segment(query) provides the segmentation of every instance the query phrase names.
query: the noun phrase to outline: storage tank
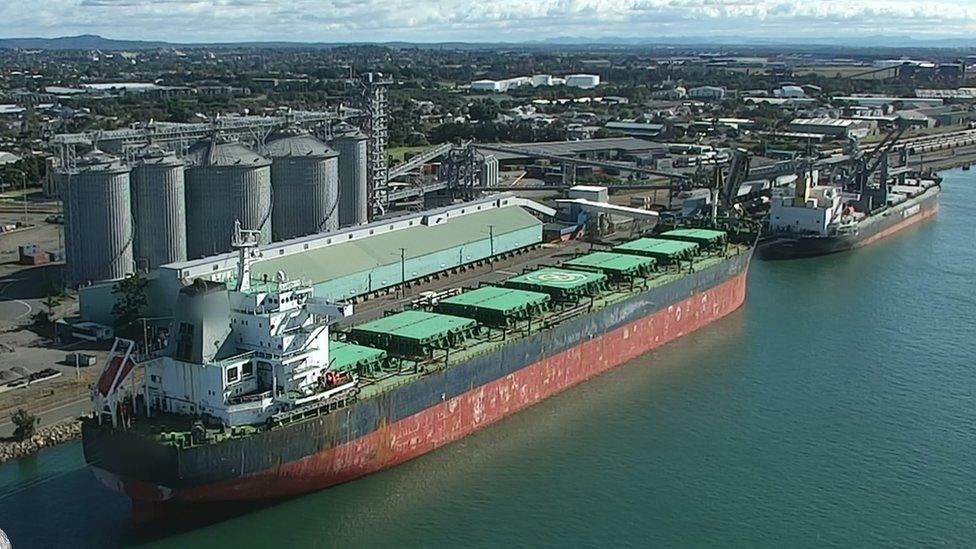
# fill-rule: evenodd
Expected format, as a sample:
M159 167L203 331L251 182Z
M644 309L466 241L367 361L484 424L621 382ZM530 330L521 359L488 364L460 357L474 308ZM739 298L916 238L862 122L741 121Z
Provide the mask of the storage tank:
M597 87L600 83L600 78L598 75L586 74L572 74L566 76L565 85L569 87L575 87L583 89L589 89Z
M335 146L339 153L338 169L339 173L339 223L342 227L367 223L368 217L367 174L367 137L360 132L356 131L339 136L335 141Z
M138 151L131 175L132 208L134 228L134 250L136 267L152 269L164 264L187 260L187 250L184 163L172 153L157 147L149 147Z
M235 220L240 220L242 228L261 231L260 239L263 244L271 241L272 212L271 161L238 142L221 142L213 137L196 142L188 151L185 180L187 243L187 258L194 259L230 251Z
M92 282L118 280L133 272L133 238L130 202L130 169L117 158L96 149L78 159L74 168L62 175L61 190L65 216L66 276L69 286L76 286Z
M487 155L480 167L479 174L479 184L486 187L491 186L497 186L499 182L499 163L496 157L492 155Z
M273 194L272 237L276 241L337 229L339 224L338 201L339 192L338 153L313 136L303 132L294 130L275 134L267 143L265 153L272 159L271 176Z

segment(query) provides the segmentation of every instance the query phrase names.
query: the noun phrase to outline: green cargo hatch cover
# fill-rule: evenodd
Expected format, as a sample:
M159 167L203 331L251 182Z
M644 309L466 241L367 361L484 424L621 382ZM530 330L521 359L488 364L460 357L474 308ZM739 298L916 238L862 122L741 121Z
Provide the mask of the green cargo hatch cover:
M486 286L442 300L443 304L452 306L476 309L485 309L507 314L535 305L543 304L551 299L548 294L518 289Z
M417 343L422 343L438 339L454 333L459 333L474 328L477 324L476 320L442 314L416 310L408 310L353 327L351 331L357 333L384 335L413 341Z
M565 266L591 270L595 269L603 272L619 274L633 274L649 270L655 265L656 260L650 257L628 254L598 251L587 254L564 262Z

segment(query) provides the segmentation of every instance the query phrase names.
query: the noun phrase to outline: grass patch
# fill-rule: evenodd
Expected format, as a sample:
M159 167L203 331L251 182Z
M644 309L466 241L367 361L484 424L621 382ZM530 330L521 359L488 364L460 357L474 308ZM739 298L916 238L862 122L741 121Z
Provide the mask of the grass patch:
M405 146L403 147L398 147L390 148L388 153L394 162L403 162L405 156L409 153L420 153L433 148L430 146Z

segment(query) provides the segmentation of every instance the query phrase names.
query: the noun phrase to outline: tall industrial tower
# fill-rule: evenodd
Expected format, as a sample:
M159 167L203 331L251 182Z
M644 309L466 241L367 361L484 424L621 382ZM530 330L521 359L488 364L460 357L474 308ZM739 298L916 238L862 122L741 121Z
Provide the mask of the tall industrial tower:
M362 105L364 112L363 131L367 137L367 159L368 187L367 192L370 202L370 219L378 212L382 212L386 205L386 190L388 179L388 162L387 149L388 143L387 86L393 82L380 73L369 72L361 75L362 93Z

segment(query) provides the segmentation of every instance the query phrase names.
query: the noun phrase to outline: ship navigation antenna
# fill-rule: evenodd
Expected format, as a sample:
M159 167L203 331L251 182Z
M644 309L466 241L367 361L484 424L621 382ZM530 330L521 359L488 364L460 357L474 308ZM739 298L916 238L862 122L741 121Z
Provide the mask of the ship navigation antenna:
M232 248L238 251L238 268L236 286L236 291L244 291L248 289L250 285L250 265L253 261L255 256L255 251L259 244L260 231L243 229L238 218L234 225L234 231L231 244Z

